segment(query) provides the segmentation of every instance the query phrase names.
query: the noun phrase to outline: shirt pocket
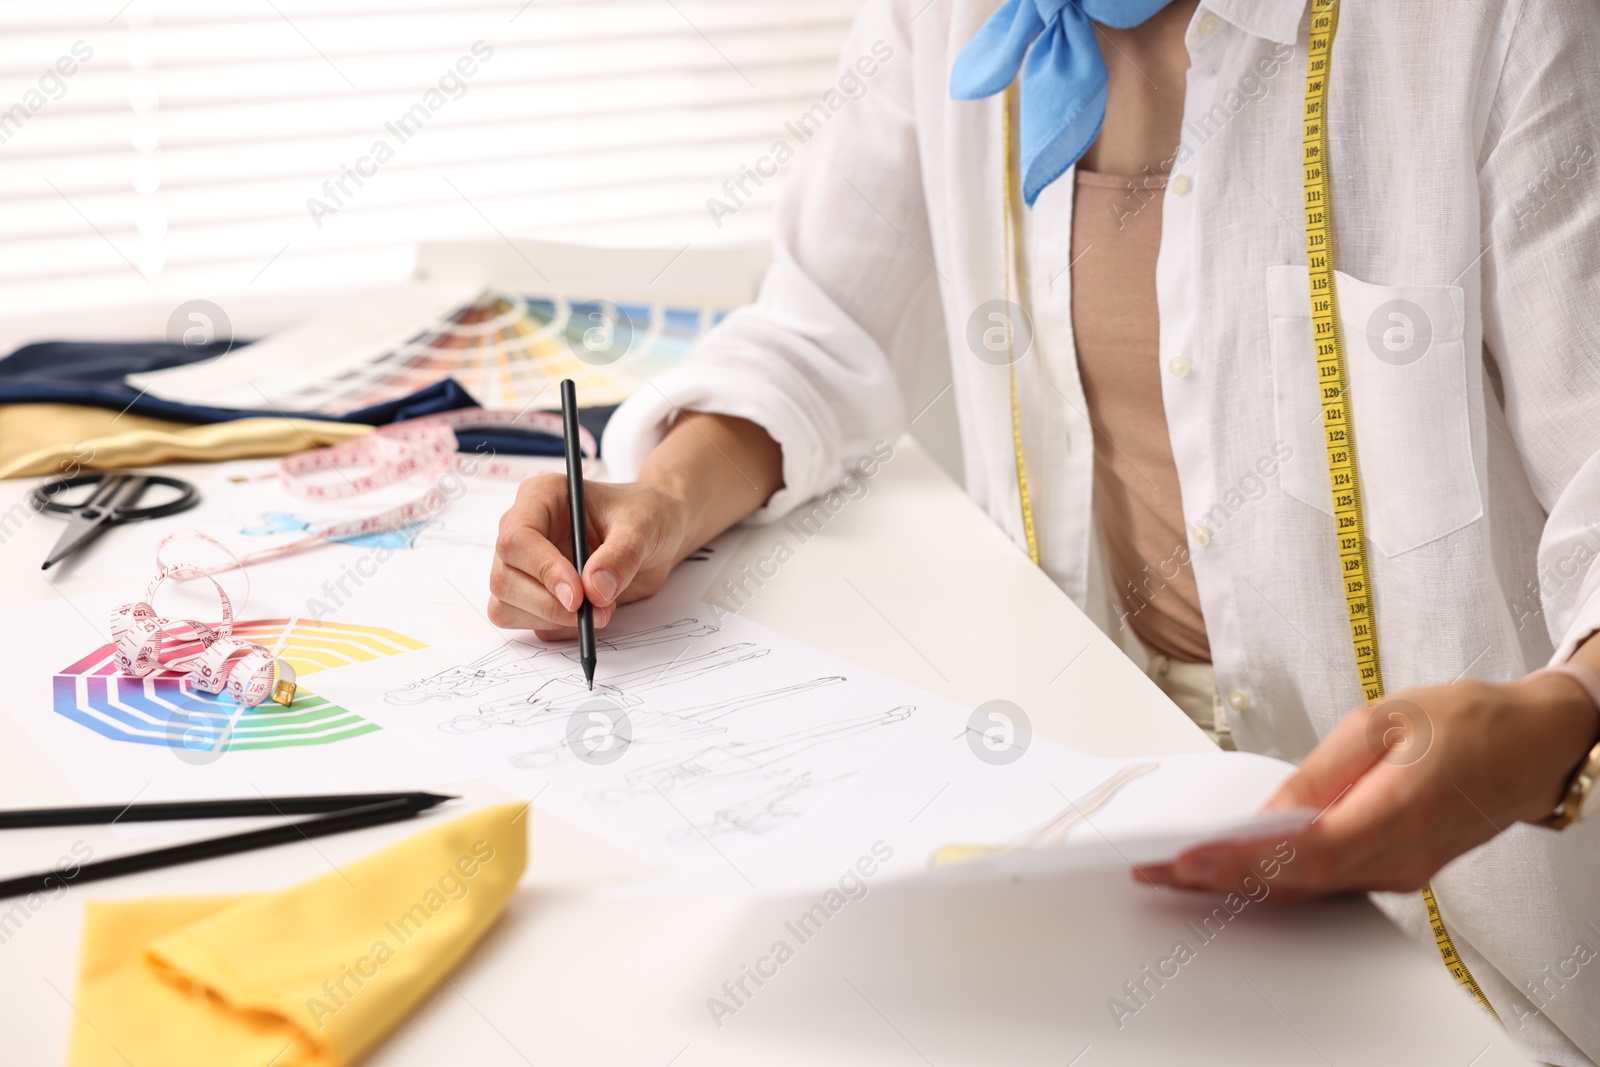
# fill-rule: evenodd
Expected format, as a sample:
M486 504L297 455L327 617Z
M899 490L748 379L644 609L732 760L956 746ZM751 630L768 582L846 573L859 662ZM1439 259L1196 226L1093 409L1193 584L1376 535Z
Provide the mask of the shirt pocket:
M1484 513L1473 456L1463 333L1465 319L1463 290L1455 286L1375 286L1335 272L1360 488L1369 540L1388 557L1397 556L1437 540L1477 520ZM1267 281L1277 433L1294 451L1281 468L1281 486L1287 495L1331 516L1333 512L1319 383L1311 323L1308 272L1304 266L1270 266Z

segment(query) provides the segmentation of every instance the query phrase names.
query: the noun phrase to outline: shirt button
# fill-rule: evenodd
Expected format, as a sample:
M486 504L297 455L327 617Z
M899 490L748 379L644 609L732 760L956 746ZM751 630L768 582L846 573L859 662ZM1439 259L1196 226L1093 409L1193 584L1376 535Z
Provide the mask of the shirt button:
M1190 371L1190 363L1188 359L1181 356L1177 356L1170 360L1168 366L1169 372L1176 377L1182 378L1187 376Z
M1210 543L1212 536L1211 531L1204 525L1196 524L1191 527L1191 535L1196 544L1203 547Z
M1228 697L1228 703L1231 708L1236 711L1241 711L1248 707L1249 702L1246 696L1243 692L1236 690L1232 690Z
M1208 38L1216 34L1221 27L1222 20L1214 14L1208 13L1201 19L1197 30L1201 36Z
M1180 174L1175 177L1172 182L1172 189L1175 195L1180 196L1186 196L1191 190L1193 186L1192 178L1185 174Z

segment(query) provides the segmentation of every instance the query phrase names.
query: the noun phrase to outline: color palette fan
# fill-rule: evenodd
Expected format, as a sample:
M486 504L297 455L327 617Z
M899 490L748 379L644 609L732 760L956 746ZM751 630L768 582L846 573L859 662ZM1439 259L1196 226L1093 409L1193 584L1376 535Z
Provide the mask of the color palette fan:
M195 690L184 675L171 671L157 671L142 679L121 673L114 659L115 646L107 643L54 675L52 686L55 712L113 740L199 751L232 751L329 744L376 731L380 726L301 687L292 705L286 708L272 703L243 708L228 698ZM292 664L301 679L321 671L423 649L423 644L388 628L302 619L245 620L234 625L234 635L265 646Z
M282 395L278 402L288 409L336 416L403 397L450 377L488 409L519 410L542 400L545 407L554 404L553 384L566 377L574 380L586 406L614 405L686 356L695 340L725 315L723 311L513 295L487 291L389 351Z

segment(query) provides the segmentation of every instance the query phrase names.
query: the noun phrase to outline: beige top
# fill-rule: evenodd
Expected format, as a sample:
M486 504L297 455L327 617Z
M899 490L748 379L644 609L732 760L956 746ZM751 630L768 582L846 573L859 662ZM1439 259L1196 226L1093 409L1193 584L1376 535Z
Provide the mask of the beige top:
M1080 170L1076 171L1072 250L1072 311L1079 369L1095 435L1094 501L1107 547L1119 619L1153 650L1183 662L1209 662L1209 644L1190 562L1178 480L1162 400L1155 268L1160 243L1163 178L1121 178Z

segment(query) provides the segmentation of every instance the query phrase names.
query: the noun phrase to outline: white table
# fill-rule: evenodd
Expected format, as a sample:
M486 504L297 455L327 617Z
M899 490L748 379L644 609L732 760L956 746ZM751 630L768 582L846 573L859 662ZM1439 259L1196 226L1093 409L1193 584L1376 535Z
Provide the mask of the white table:
M372 1064L588 1064L692 1067L701 1064L1135 1064L1392 1064L1476 1067L1530 1062L1456 989L1429 948L1407 941L1361 898L1289 908L1253 904L1212 941L1117 1028L1106 1002L1184 938L1216 902L1210 898L1127 886L1126 875L986 887L876 888L850 905L719 1028L705 1005L811 901L737 898L602 899L590 890L637 874L637 863L579 830L535 811L529 872L501 923L458 972L373 1056ZM747 597L742 613L788 634L970 706L999 697L1024 707L1038 732L1098 754L1199 752L1209 742L906 438L868 488L804 541L784 526L754 530L724 574L737 579L786 536L795 554ZM41 1065L62 1062L75 983L83 898L259 890L292 884L414 831L400 825L76 888L0 936L0 1023L6 1063ZM42 709L0 706L0 805L71 803L78 798L15 718ZM0 592L6 612L56 597L36 568L59 529L55 522L29 521L0 544ZM0 867L14 872L49 863L72 841L85 838L102 855L130 845L95 827L9 833L0 843ZM440 610L483 625L452 591L436 591ZM21 497L25 484L0 483L0 514ZM4 672L38 668L10 660Z

